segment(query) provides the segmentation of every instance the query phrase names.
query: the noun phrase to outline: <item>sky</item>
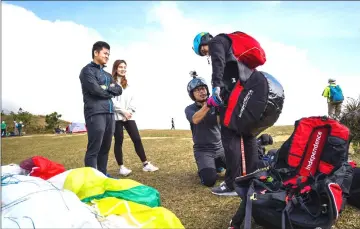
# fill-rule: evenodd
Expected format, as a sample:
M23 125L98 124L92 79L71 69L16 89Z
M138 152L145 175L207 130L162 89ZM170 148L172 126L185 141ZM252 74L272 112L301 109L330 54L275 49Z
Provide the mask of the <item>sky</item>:
M63 119L75 122L84 122L83 103L79 74L82 68L91 61L91 49L94 42L101 40L108 42L111 47L111 55L106 70L111 73L112 63L117 59L125 59L128 64L128 81L135 91L137 112L135 116L139 129L170 129L173 117L176 129L190 129L184 113L185 107L193 103L186 91L187 84L191 79L188 72L195 69L201 77L205 78L211 88L211 66L204 57L197 56L192 49L192 42L196 34L204 31L215 34L242 31L255 37L266 51L268 61L258 69L268 72L280 81L285 90L285 102L281 116L275 125L292 125L294 121L302 117L327 114L327 102L321 95L329 78L336 78L346 97L357 97L360 93L360 71L358 67L360 60L360 2L290 2L285 1L251 2L224 1L220 2L162 2L148 1L120 2L108 1L104 2L86 1L72 2L2 1L2 73L2 108L15 111L20 107L25 110L37 114L48 114L55 111L63 115Z

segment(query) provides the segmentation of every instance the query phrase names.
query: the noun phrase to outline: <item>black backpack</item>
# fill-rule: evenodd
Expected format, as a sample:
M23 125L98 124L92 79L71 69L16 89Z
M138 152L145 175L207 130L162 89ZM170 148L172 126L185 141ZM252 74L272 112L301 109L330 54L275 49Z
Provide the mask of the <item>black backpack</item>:
M309 117L295 121L295 129L291 136L280 148L276 153L276 158L266 173L257 176L249 181L240 176L236 180L237 186L249 186L246 203L245 229L251 229L251 215L256 223L268 229L283 228L310 229L319 228L323 229L331 228L343 210L350 191L353 173L353 167L348 163L349 129L335 120L324 117Z

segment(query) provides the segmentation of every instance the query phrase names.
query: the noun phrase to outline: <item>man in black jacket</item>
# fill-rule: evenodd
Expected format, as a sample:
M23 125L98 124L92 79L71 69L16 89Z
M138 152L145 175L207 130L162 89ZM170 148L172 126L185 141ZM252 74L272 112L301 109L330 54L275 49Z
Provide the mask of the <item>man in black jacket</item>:
M235 190L234 181L236 177L240 176L241 172L241 152L240 139L243 138L244 148L246 159L246 169L248 173L254 172L257 168L258 161L256 137L244 132L241 137L232 130L223 125L224 115L229 96L237 80L239 79L243 82L250 78L253 71L237 60L233 50L233 46L238 43L226 34L220 34L214 37L208 33L199 33L194 40L193 49L197 55L211 57L212 67L212 96L209 98L207 103L212 106L220 107L221 127L222 142L224 146L227 166L225 181L220 184L220 186L212 189L212 193L218 195L223 195L226 193L230 193Z
M122 91L121 87L114 81L111 75L103 70L109 58L110 47L106 42L98 41L93 45L92 52L93 61L85 66L81 71L79 78L80 78L82 89L84 105L84 113L88 136L87 150L85 156L85 166L96 168L106 175L107 173L107 168L108 156L115 128L114 110L111 98L115 96L121 95Z

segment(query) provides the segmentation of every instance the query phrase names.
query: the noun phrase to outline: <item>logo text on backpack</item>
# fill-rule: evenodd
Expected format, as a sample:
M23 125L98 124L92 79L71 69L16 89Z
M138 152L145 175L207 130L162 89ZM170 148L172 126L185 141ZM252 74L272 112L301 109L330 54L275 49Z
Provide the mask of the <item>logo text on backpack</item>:
M251 95L253 94L253 90L249 90L249 91L245 97L244 100L243 104L241 108L240 113L238 116L240 118L241 118L245 108L246 107Z
M316 156L319 144L321 139L322 133L320 130L317 134L317 135L314 145L313 143L314 148L313 148L310 159L309 158L308 164L306 168L307 170L311 170L311 169L313 162L316 158Z

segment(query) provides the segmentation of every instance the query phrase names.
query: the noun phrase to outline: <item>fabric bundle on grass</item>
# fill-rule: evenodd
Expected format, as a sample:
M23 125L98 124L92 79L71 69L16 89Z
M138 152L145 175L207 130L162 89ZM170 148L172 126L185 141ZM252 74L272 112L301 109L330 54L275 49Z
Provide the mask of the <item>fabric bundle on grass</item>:
M43 157L36 157L42 162L36 163L33 157L23 162L20 166L13 164L2 166L2 228L9 228L184 228L180 220L169 210L160 206L160 195L157 190L130 179L115 179L107 177L97 170L88 167L73 169L62 172L64 166ZM37 169L38 173L34 173L34 168L42 168Z
M152 207L160 206L160 195L157 190L149 186L147 186L130 179L115 179L107 177L97 170L89 167L83 167L85 168L80 168L69 170L66 173L60 174L48 180L54 184L59 188L63 188L72 191L78 196L80 200L87 203L94 199L101 199L107 197L115 197L121 199L132 201L136 203L143 204Z

